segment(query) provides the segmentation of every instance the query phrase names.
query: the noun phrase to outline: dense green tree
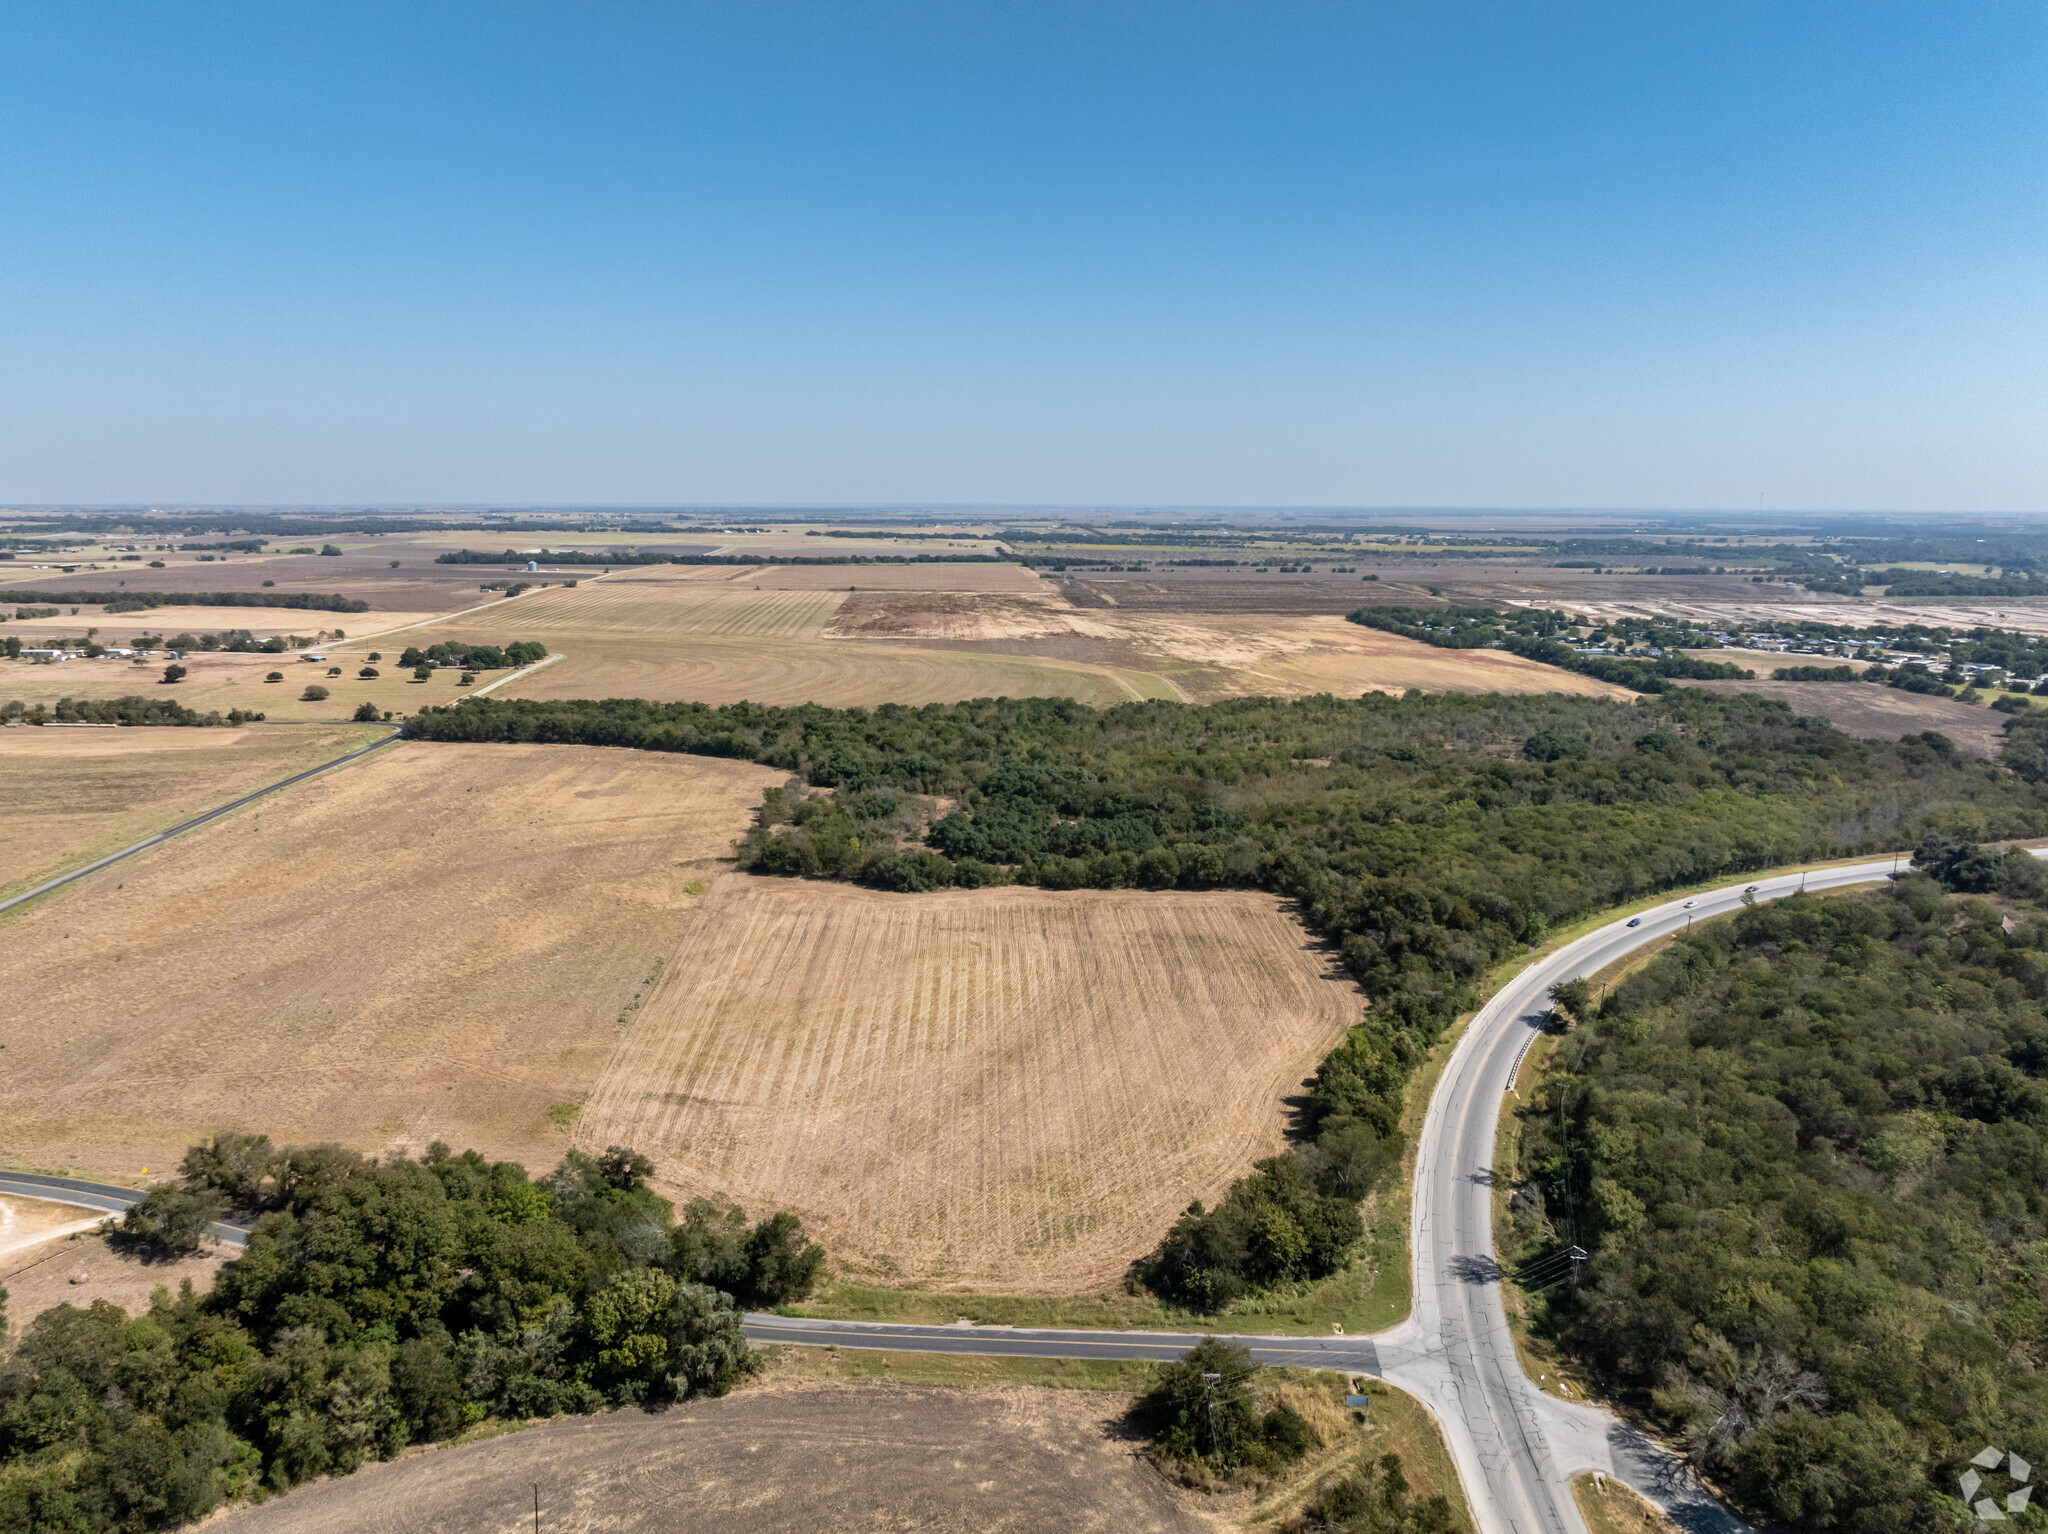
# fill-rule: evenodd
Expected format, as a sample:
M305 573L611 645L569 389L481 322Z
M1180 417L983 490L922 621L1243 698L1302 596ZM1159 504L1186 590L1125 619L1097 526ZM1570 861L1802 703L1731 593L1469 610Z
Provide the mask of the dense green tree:
M2048 1164L2048 910L1999 892L2000 904L1948 895L1932 878L1908 874L1876 895L1792 896L1698 927L1618 986L1564 1050L1564 1066L1526 1113L1510 1244L1529 1256L1575 1241L1593 1254L1580 1281L1535 1296L1541 1322L1601 1377L1661 1415L1724 1484L1766 1517L1801 1530L1888 1534L1947 1527L1949 1487L1985 1442L2048 1459ZM1961 844L1923 847L1926 862L1971 887L2003 873L2006 861Z

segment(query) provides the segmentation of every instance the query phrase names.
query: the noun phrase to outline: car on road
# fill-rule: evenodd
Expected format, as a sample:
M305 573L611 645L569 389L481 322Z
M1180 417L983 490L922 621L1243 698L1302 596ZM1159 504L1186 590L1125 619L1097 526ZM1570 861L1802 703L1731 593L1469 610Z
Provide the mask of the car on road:
M1746 887L1745 892L1753 894L1759 892L1760 886L1753 884Z
M1683 909L1692 909L1697 902L1693 900L1687 900L1683 905Z
M1640 916L1631 918L1627 921L1626 926L1632 928L1640 926L1642 918Z

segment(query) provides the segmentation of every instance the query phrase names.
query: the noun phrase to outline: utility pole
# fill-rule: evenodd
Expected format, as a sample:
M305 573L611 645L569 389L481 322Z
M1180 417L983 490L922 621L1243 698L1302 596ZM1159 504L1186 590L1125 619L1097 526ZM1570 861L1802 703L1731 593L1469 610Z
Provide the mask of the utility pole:
M535 1534L540 1534L540 1509L538 1495L538 1483L532 1483L534 1515L534 1526Z
M1214 1426L1213 1410L1215 1385L1221 1381L1221 1373L1205 1373L1201 1376L1204 1381L1208 1423L1211 1437L1211 1452L1220 1458L1220 1450Z

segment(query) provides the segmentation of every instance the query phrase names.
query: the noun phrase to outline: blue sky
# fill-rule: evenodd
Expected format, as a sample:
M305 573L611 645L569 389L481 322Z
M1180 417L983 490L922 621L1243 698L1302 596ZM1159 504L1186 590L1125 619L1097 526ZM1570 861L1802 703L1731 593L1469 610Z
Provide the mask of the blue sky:
M51 4L0 4L0 501L1299 504L2048 510L2048 6L1995 0L1963 4L1084 4Z

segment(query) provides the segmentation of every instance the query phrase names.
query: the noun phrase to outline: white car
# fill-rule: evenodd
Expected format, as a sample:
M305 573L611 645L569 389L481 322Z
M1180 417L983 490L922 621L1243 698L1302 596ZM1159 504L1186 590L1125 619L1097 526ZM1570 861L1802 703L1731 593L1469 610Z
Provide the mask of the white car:
M1683 905L1683 909L1690 909L1694 907L1697 902L1694 900L1687 900Z

